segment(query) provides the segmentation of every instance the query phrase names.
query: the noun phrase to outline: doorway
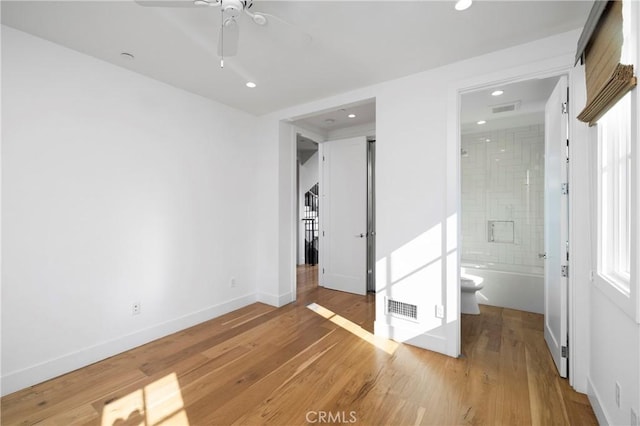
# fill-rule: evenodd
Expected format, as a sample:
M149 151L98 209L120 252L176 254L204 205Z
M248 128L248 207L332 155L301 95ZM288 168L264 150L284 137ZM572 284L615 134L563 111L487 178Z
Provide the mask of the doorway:
M297 133L296 137L297 205L298 216L297 237L297 265L303 265L314 266L318 264L319 236L319 164L318 143L310 138Z
M476 299L482 312L495 312L490 306L543 315L545 336L561 376L566 376L566 361L562 347L566 347L567 329L566 277L561 276L560 262L565 264L568 221L567 200L561 193L562 184L567 182L565 159L568 123L566 112L567 78L554 76L492 86L462 94L460 120L461 147L460 155L461 245L460 278L465 283L461 297L463 331L465 319L471 321L470 300Z
M308 238L304 240L305 226L300 222L308 222L307 227L317 222L317 261L318 285L361 294L375 290L375 165L375 99L369 99L296 118L291 120L297 135L296 145L301 141L317 142L318 152L315 158L311 157L302 165L300 152L298 158L297 198L299 207L296 226L298 230L296 264L304 264L305 245ZM317 167L318 174L317 201L319 206L317 214L311 212L311 217L303 217L304 208L312 210L300 185L305 179L304 175L313 167ZM360 140L360 147L348 153L343 148L354 138ZM352 288L340 287L352 277L358 275L357 281L362 283ZM346 205L357 199L362 203L361 215ZM328 243L332 235L336 241L338 236L344 239L349 235L349 239L331 247ZM357 180L359 189L340 195L340 191L348 186L353 186ZM348 251L349 243L361 243L362 247ZM349 224L347 220L350 215L360 225ZM323 181L333 174L333 186ZM334 266L344 267L339 272ZM331 259L341 260L331 263ZM349 269L349 274L343 274Z

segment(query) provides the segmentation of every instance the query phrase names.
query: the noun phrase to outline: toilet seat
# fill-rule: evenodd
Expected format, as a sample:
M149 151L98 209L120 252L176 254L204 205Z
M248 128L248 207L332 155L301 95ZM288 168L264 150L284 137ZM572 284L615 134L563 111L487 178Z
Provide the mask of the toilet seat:
M471 291L476 291L481 289L484 287L482 284L478 284L473 280L469 278L463 277L461 277L460 280L461 289L464 291L464 290Z

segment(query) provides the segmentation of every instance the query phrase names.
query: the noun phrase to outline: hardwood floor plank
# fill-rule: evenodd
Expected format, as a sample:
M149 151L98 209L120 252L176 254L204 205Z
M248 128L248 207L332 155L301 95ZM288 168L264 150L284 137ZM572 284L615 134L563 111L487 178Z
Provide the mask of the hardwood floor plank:
M543 331L527 331L526 348L526 362L532 419L531 424L536 425L545 425L554 423L565 424L570 424L567 411L559 384L560 379L557 374L555 365L544 342Z
M242 399L234 399L203 418L203 424L228 424L236 422L247 412L249 406L252 411L256 411L257 407L269 405L278 394L294 380L329 351L336 347L340 342L335 336L334 331L329 332L306 349L249 387ZM246 417L242 421L247 422Z

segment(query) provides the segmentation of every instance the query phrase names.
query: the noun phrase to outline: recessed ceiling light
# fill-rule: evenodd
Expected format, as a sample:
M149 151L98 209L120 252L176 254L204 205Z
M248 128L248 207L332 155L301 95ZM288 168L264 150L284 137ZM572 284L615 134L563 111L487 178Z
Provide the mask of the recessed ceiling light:
M485 142L491 142L491 139L487 138L486 140L485 138Z
M246 86L249 88L254 88L256 87L256 83L250 81L246 83Z
M120 54L123 59L129 60L133 60L135 58L133 54L126 52L121 52L121 54Z
M335 119L329 118L327 119L325 119L324 122L326 124L330 124L328 125L335 123Z
M458 11L462 11L468 9L472 4L472 0L458 0L455 5L455 9Z
M500 96L505 92L502 90L496 90L491 93L492 96Z
M477 121L478 126L479 125L483 125L486 124L486 120L481 120Z
M356 116L356 115L352 113L347 116L347 117L352 119L353 118L357 117Z

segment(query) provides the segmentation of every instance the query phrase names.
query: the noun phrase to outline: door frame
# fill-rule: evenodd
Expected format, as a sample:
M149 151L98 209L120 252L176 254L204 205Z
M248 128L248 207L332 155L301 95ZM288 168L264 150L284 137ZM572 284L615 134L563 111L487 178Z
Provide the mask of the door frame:
M581 72L576 68L569 66L557 66L541 64L537 70L531 71L537 67L520 67L478 77L465 81L460 82L451 88L451 93L449 106L450 116L454 118L448 121L448 130L455 141L453 148L447 152L451 155L456 155L455 185L455 202L457 214L457 246L461 247L462 243L461 212L462 207L461 180L461 162L460 158L461 142L460 119L462 95L466 93L489 88L499 85L504 85L533 79L566 76L570 90L569 109L570 117L574 117L578 114L574 109L573 103L575 86L573 72ZM576 296L577 287L574 276L570 275L567 285L568 343L572 349L568 367L571 372L569 379L570 384L579 391L586 392L587 369L588 343L584 338L588 333L589 306L578 305L574 303ZM578 124L577 119L572 118L569 124L570 139L580 132L576 131ZM572 233L576 229L572 224L572 217L569 215L569 241L573 240ZM457 282L459 282L461 253L458 249L458 259ZM461 332L459 328L457 342L459 354L461 347ZM458 328L461 323L460 303L458 298ZM569 263L571 266L575 261L575 256L571 256Z
M297 237L298 227L297 178L296 174L297 162L296 154L297 136L299 134L309 138L318 143L319 147L319 162L321 154L321 145L328 139L319 133L297 126L293 122L299 119L316 115L328 111L334 111L348 105L353 106L377 100L375 96L366 96L317 110L312 110L303 114L298 114L279 121L278 135L279 139L279 158L285 159L290 173L284 174L282 165L279 178L282 191L285 184L289 191L289 203L279 206L286 211L289 218L287 228L290 238L286 238L288 242L279 242L279 254L288 257L288 262L280 262L279 269L281 276L285 276L289 284L287 294L278 300L278 306L297 301L297 295ZM370 138L375 139L376 135L375 127L376 123L374 121L374 129L368 129L362 134L356 135L366 137L368 142ZM319 166L320 180L322 176L322 165ZM318 266L319 275L321 266L319 261ZM291 266L285 269L285 263ZM323 253L319 253L320 258Z

